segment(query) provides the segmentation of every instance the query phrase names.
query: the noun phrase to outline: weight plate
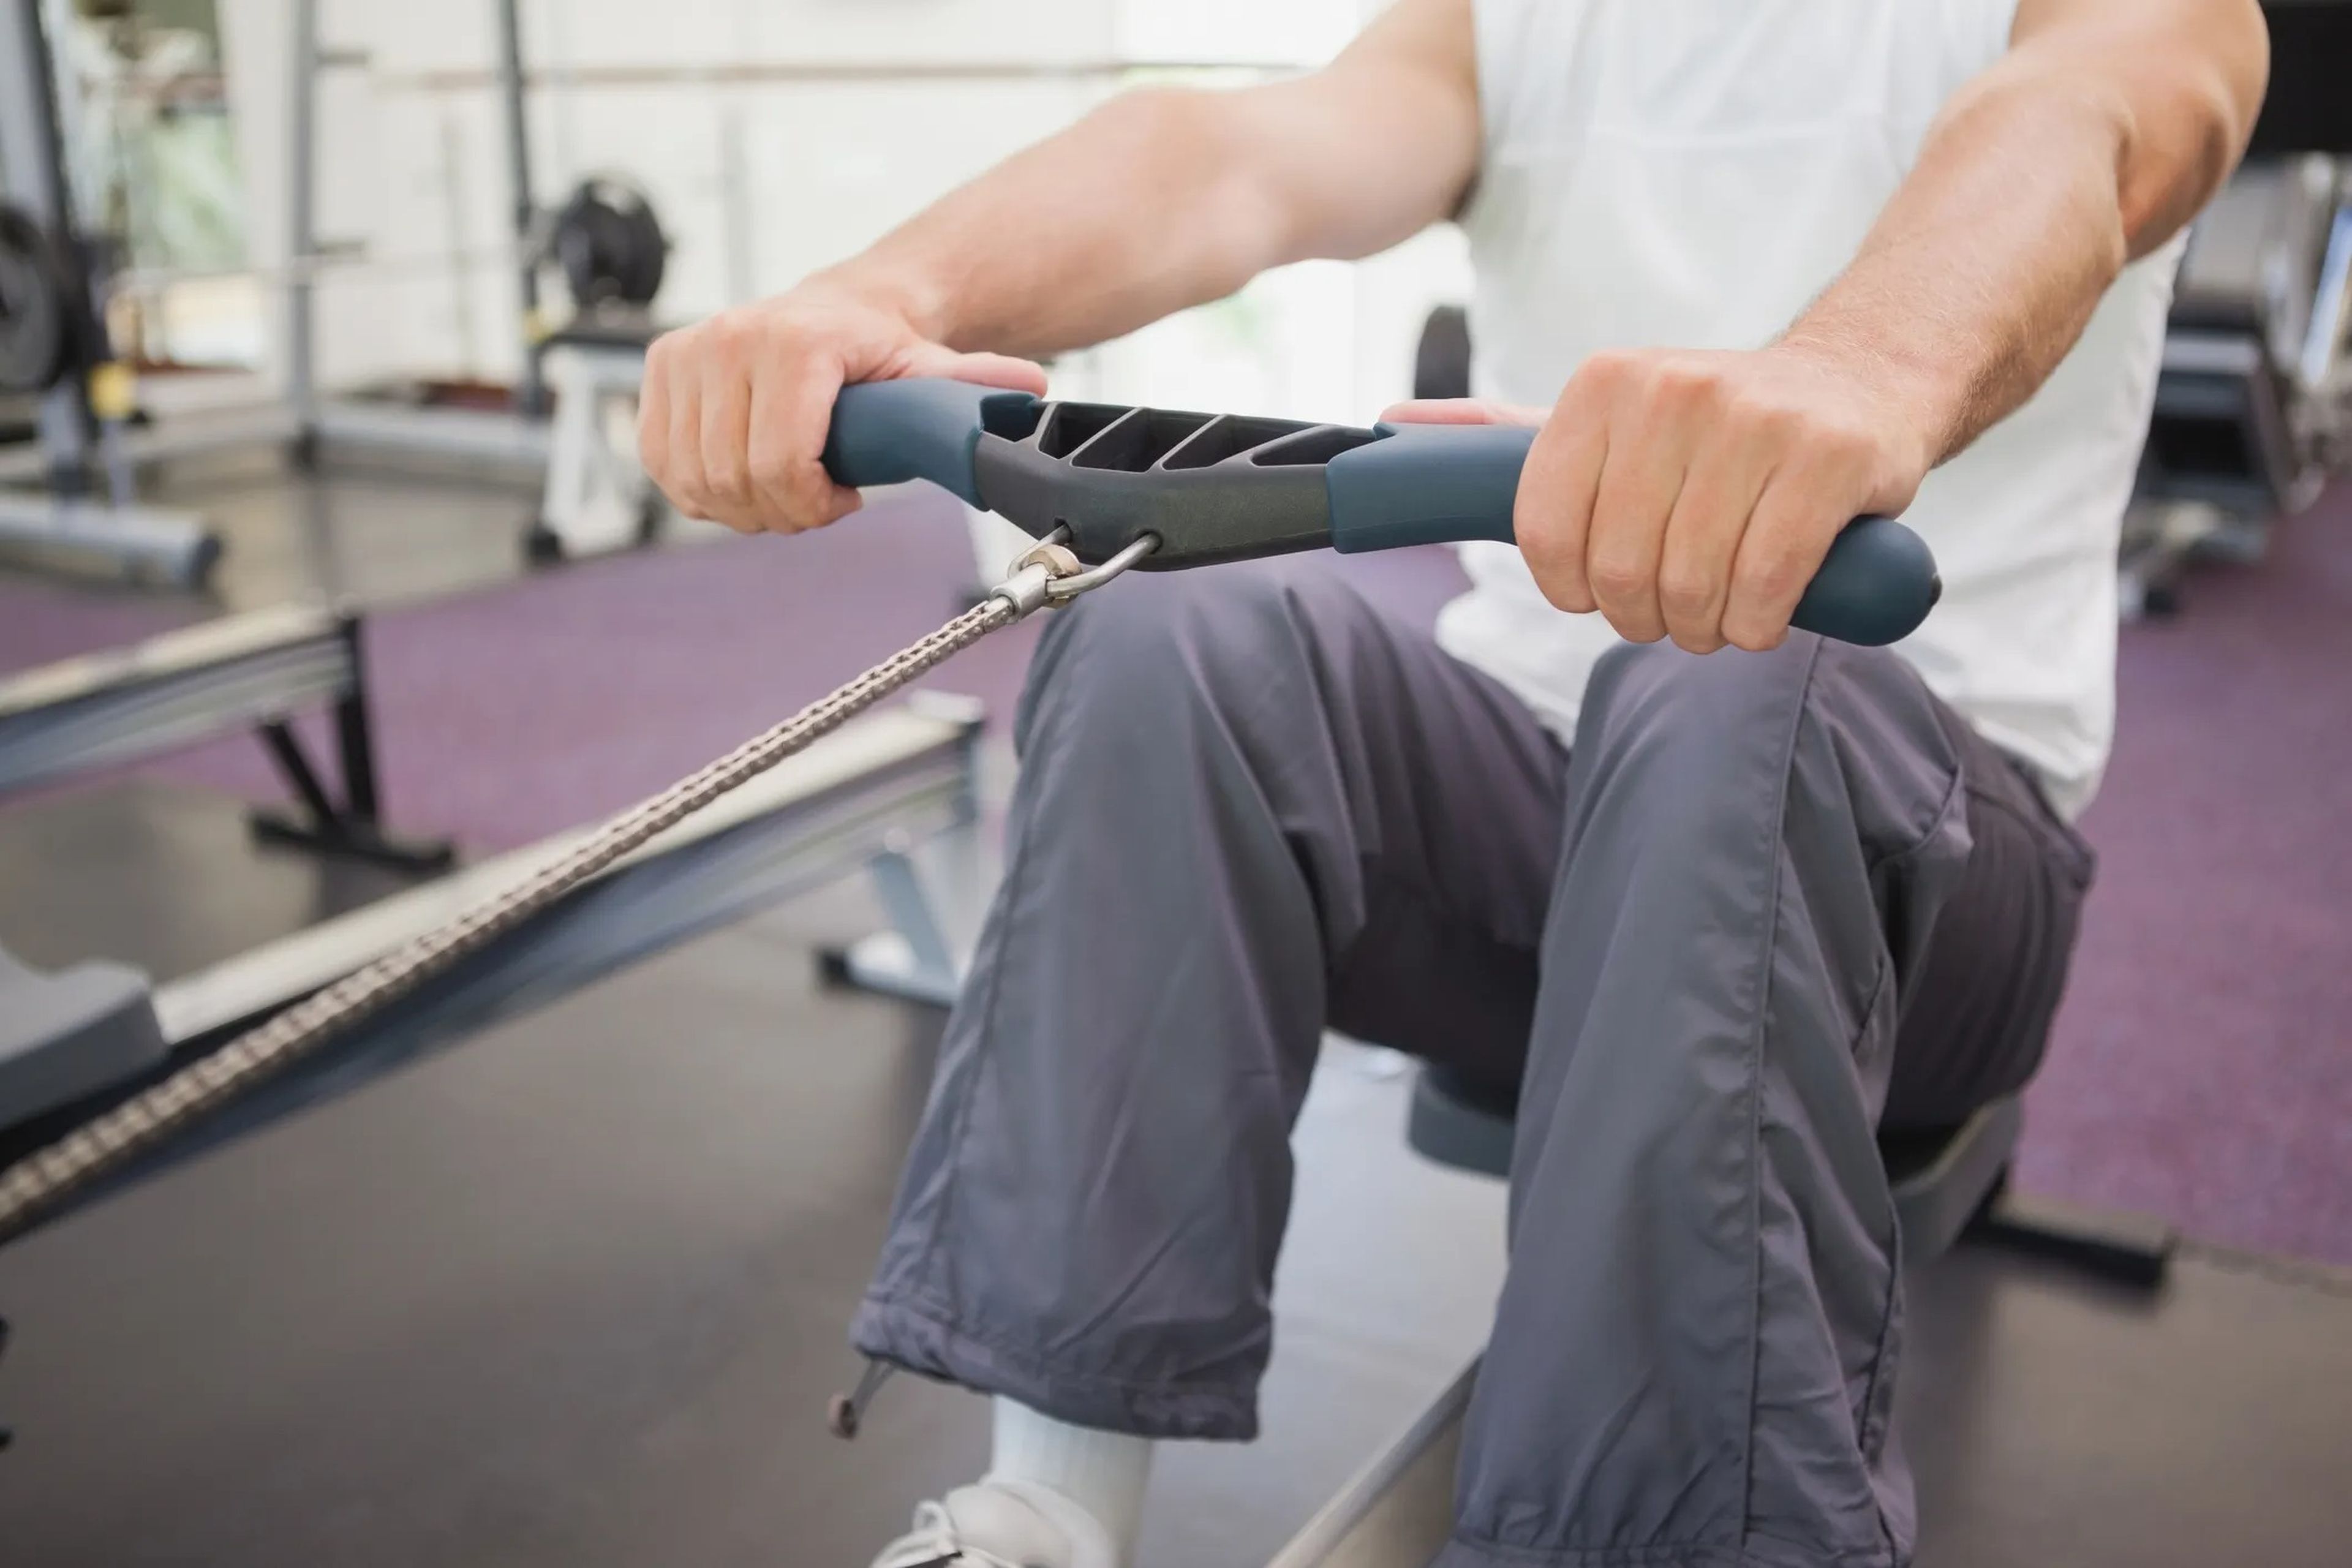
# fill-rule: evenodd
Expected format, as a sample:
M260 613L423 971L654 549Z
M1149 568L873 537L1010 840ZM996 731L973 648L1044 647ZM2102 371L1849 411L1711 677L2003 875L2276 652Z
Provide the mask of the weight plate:
M666 267L667 241L646 195L634 184L614 176L593 176L582 182L560 210L553 229L551 247L576 308L583 311L616 305L639 308L649 306L659 289Z
M37 395L56 384L65 369L68 344L67 289L52 247L40 226L20 209L0 204L0 391Z

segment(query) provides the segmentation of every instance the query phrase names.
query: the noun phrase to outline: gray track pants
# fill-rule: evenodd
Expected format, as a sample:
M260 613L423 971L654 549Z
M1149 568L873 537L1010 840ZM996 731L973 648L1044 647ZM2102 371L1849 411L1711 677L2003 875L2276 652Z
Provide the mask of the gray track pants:
M1873 1137L1878 1120L1951 1121L2032 1072L2062 980L2090 857L2017 774L1892 656L1796 636L1772 655L1622 648L1596 672L1570 757L1507 693L1307 560L1129 580L1063 614L1043 639L1017 725L1024 765L1010 826L1009 868L951 1023L876 1279L853 1330L864 1352L1083 1424L1168 1437L1249 1438L1270 1342L1269 1289L1293 1182L1288 1136L1326 1024L1523 1089L1511 1198L1511 1268L1467 1426L1449 1568L1507 1564L1885 1564L1908 1557L1909 1482L1886 1439L1902 1310L1893 1205Z

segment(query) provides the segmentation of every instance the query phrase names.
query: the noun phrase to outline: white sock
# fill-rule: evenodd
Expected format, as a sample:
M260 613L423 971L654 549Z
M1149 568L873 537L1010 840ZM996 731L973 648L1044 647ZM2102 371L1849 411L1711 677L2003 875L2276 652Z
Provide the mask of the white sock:
M1103 1526L1124 1562L1132 1557L1154 1445L1150 1438L1070 1425L1055 1420L1006 1397L993 1397L993 1438L989 1479L1018 1479L1047 1487L1074 1500Z

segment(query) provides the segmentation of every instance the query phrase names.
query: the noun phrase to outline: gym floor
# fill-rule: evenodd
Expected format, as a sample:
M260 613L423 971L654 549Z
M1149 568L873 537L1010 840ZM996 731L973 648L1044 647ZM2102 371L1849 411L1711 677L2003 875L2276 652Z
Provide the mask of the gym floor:
M824 1434L823 1401L856 1373L842 1329L871 1259L937 1038L934 1014L819 985L814 952L879 923L863 888L845 885L679 948L364 1090L137 1188L0 1253L0 1304L16 1332L0 1373L0 1413L20 1434L0 1468L0 1561L60 1568L158 1563L860 1564L919 1498L971 1475L986 1449L982 1401L908 1379L890 1385L854 1446ZM1963 1248L1915 1283L1904 1429L1921 1482L1923 1565L2335 1565L2344 1562L2352 1509L2341 1474L2352 1431L2352 1275L2196 1247L2153 1302L2018 1259ZM1500 1190L1422 1163L1402 1143L1404 1083L1377 1053L1328 1051L1297 1137L1302 1181L1277 1296L1281 1336L1258 1445L1172 1447L1162 1456L1141 1558L1155 1568L1261 1562L1471 1353L1503 1264ZM171 976L377 894L384 877L254 848L233 797L183 782L127 775L0 812L0 942L39 963L106 952ZM373 604L437 598L512 575L527 493L373 475L310 487L261 470L205 478L205 503L232 533L223 598L242 607L321 583ZM208 607L122 601L126 617L185 618Z

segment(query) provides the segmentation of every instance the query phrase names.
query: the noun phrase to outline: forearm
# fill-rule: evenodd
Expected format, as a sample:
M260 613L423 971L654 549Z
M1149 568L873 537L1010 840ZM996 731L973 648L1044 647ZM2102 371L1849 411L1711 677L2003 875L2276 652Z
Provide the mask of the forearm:
M818 276L817 287L841 289L898 310L922 335L952 346L1037 356L1114 337L1184 307L1223 297L1283 256L1286 224L1239 149L1223 145L1251 118L1237 95L1161 89L1126 94L944 198L856 258Z
M1360 258L1392 245L1454 211L1475 168L1479 139L1470 0L1398 0L1328 67L1307 76L1231 91L1150 90L1127 94L954 193L818 281L896 310L927 338L953 346L1035 356L1117 336L1183 308L1230 295L1264 268L1308 257Z
M1917 413L1932 460L1954 455L2030 395L2076 340L2102 294L2126 262L2128 246L2116 192L2115 130L2097 110L2071 101L1993 98L1944 122L1852 266L1793 325L1783 342L1859 368L1873 385Z
M2251 73L2242 56L2166 54L2127 28L2073 32L2042 47L2025 46L1956 98L1937 121L1913 172L1880 216L1853 266L1796 321L1783 341L1791 348L1832 357L1916 412L1935 461L1955 454L2030 397L2074 343L2108 286L2129 260L2156 249L2192 216L2235 163L2260 99L2263 60L2257 29Z

